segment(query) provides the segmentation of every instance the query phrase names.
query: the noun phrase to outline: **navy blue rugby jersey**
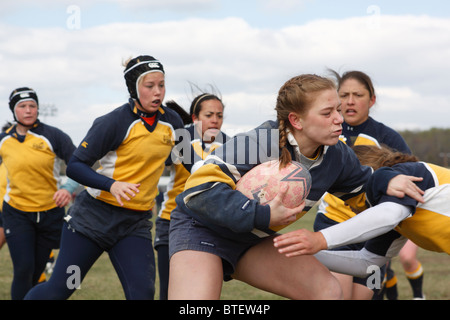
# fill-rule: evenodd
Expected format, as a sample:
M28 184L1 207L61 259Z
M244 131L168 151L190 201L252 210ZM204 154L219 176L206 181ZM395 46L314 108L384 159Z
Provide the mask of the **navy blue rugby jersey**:
M170 173L167 188L163 195L163 201L158 216L163 219L170 220L170 215L172 211L176 206L175 197L183 191L187 180L191 173L187 168L192 168L193 165L203 160L208 156L216 149L222 146L226 141L230 139L224 132L220 132L212 143L206 144L201 138L194 126L191 124L186 126L183 136L191 143L185 145L187 151L183 152L180 159L183 163L173 163L172 159L168 159L166 163ZM182 142L177 145L180 146L184 143Z
M341 140L350 146L361 145L375 145L379 146L384 145L401 152L410 154L412 152L401 135L389 127L369 117L365 122L357 126L350 126L344 122L343 127L343 133ZM342 222L356 215L342 200L329 194L326 194L321 201L319 206L318 211L323 213L327 217L332 220L338 222Z
M411 150L410 149L400 134L391 128L369 117L367 121L357 126L351 126L343 122L343 137L348 146L359 145L372 145L374 144L379 145L383 144L389 146L389 147L401 152L410 154Z
M6 194L4 199L8 204L17 209L28 212L45 211L56 207L53 197L54 193L58 190L60 182L60 175L61 159L67 164L75 148L74 144L69 136L58 128L48 125L38 121L33 128L29 129L25 136L19 135L16 131L16 125L10 128L5 132L0 134L0 156L7 172L7 181Z
M91 167L98 159L100 166L97 172L113 181L122 181L132 183L140 183L139 193L129 201L124 201L124 207L132 210L147 211L154 207L157 191L157 185L164 168L165 162L170 155L176 140L176 130L184 127L182 121L177 113L168 108L161 106L157 112L153 126L146 123L136 112L134 101L130 99L129 103L124 104L111 112L96 119L84 139L75 151L74 156ZM99 189L90 187L86 189L91 196L107 203L118 206L117 202L113 195L109 192L109 188Z
M450 254L450 169L428 163L420 162L398 163L392 167L384 167L377 170L369 180L367 187L367 199L371 206L384 202L394 202L411 208L411 216L400 222L395 229L387 233L367 242L366 247L371 251L380 255L386 255L395 239L399 237L399 234L411 240L419 246L430 251L443 252ZM398 174L402 174L419 177L423 177L423 180L415 183L425 192L424 197L424 203L419 203L408 196L401 198L390 196L386 194L387 182Z
M210 228L234 239L253 239L267 236L285 227L269 228L270 214L270 209L268 205L261 205L255 200L249 199L240 192L235 190L237 181L247 172L260 163L280 158L278 123L273 121L267 121L255 129L247 133L236 135L206 159L205 164L191 175L186 184L185 191L177 197L176 201L180 209L206 225ZM322 196L327 191L354 205L359 207L364 200L362 196L365 190L365 184L372 173L372 169L361 165L353 151L345 144L340 141L336 145L324 147L319 157L315 159L309 169L312 179L312 186L303 213L298 215L297 219L301 218ZM301 162L298 148L288 143L288 148L294 160Z

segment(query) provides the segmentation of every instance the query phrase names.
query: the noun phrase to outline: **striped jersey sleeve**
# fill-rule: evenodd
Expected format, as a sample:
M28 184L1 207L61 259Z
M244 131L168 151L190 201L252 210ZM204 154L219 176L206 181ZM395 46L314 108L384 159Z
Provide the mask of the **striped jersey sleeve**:
M239 192L235 190L237 181L247 172L260 163L278 159L280 154L278 124L272 121L268 121L254 130L234 137L206 159L205 164L192 174L186 183L185 191L177 197L176 201L180 209L212 228L224 233L230 230L235 233L239 233L239 237L266 236L274 233L280 228L269 228L270 214L270 207L266 205L261 205L255 200L249 199ZM325 147L320 157L309 169L312 179L312 185L305 210L299 218L317 202L327 190L346 200L351 201L365 191L365 184L371 173L371 169L361 165L353 152L343 142L335 146ZM298 160L293 146L289 144L288 149L293 159Z

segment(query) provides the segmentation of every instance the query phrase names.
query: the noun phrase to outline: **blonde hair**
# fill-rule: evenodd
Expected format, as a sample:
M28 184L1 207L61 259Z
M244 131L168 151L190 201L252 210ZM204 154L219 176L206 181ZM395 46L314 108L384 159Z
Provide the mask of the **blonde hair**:
M279 145L281 150L280 161L280 167L286 166L292 159L290 153L286 147L287 143L287 129L293 131L288 118L290 113L293 112L304 116L308 111L312 103L320 92L331 89L336 90L336 84L330 79L312 74L304 74L292 78L285 83L279 90L275 109L277 113L277 119L279 123Z
M357 145L352 147L352 148L362 164L371 167L375 170L379 169L381 167L390 167L394 165L399 163L410 162L416 162L420 160L416 156L396 151L384 145L380 147L373 145Z

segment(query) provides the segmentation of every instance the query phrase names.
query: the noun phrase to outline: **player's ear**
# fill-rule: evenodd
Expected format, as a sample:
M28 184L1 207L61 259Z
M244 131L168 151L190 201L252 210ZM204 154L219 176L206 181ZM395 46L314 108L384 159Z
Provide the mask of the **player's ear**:
M298 130L302 130L303 126L302 125L301 117L297 113L291 112L290 114L289 112L288 118L290 123L293 128Z
M374 95L370 98L369 105L369 109L375 104L376 100L376 95Z

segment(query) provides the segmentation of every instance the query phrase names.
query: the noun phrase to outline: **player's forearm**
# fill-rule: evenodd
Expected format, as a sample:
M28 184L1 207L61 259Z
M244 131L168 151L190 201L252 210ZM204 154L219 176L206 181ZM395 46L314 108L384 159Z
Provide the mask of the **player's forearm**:
M391 202L387 202L365 210L354 217L346 221L320 231L326 239L328 249L330 249L347 244L363 242L385 233L393 229L398 223L406 218L410 215L410 211L408 207Z

